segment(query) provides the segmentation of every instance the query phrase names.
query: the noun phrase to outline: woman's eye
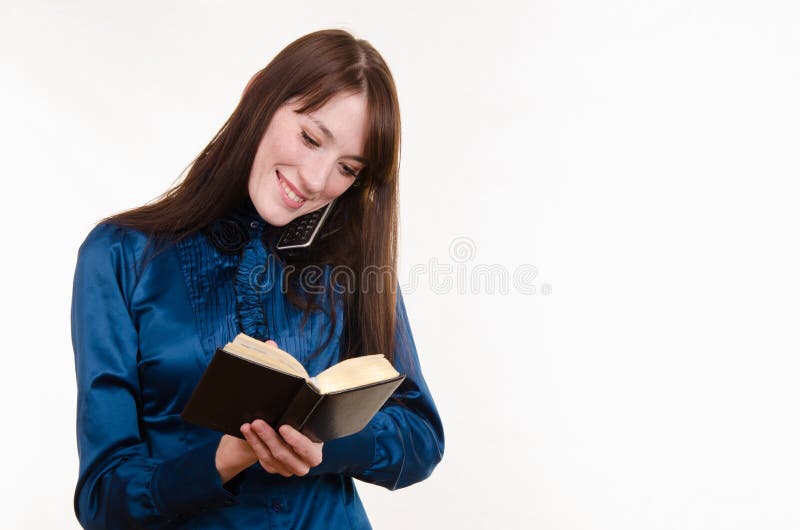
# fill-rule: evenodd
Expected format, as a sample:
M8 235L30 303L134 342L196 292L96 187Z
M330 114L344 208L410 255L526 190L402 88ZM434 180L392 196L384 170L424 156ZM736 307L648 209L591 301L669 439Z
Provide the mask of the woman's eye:
M356 178L358 177L358 173L348 166L346 165L342 165L343 173L352 177Z
M312 147L319 147L320 145L309 136L307 134L305 131L301 131L301 135L305 143Z

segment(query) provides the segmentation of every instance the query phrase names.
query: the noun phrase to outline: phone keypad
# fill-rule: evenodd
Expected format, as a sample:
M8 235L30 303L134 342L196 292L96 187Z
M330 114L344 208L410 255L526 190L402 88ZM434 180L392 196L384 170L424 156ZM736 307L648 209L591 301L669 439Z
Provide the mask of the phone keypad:
M278 247L301 245L307 242L312 235L323 213L322 210L317 210L293 221L285 228L281 237L278 243Z

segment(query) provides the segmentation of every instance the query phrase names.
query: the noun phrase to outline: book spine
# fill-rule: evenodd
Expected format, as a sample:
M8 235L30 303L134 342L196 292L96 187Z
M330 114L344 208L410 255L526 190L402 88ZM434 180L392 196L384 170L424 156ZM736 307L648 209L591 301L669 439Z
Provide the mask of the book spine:
M287 424L301 432L311 414L317 407L324 397L319 395L310 385L306 384L301 386L275 427L277 429L280 425Z

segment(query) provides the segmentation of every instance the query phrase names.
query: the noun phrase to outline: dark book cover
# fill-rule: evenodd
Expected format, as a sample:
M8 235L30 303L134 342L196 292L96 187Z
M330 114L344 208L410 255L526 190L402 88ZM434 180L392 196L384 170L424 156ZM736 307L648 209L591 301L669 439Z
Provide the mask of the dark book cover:
M240 425L258 419L263 419L274 428L286 423L299 430L314 441L325 441L355 433L363 429L403 380L403 374L388 380L328 394L320 395L304 378L261 365L221 349L218 349L181 414L183 419L192 423L241 438Z
M361 431L405 378L402 374L395 378L350 389L320 395L308 384L299 390L294 404L288 408L278 424L288 424L302 432L313 441L325 441L349 435Z

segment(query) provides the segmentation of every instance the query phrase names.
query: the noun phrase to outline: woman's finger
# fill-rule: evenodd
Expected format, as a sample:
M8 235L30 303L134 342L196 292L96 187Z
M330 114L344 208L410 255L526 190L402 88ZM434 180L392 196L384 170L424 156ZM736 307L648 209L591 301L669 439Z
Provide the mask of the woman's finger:
M275 459L279 461L295 475L302 476L308 473L310 466L294 452L293 448L282 439L275 430L262 420L257 420L252 423L254 429L265 443Z
M270 473L279 474L286 477L293 475L281 462L276 459L268 447L254 429L252 424L244 424L240 429L246 440L257 457L263 468Z
M279 433L283 439L292 447L295 453L311 467L319 465L322 461L322 452L323 442L313 442L306 436L289 425L282 425L279 429Z

